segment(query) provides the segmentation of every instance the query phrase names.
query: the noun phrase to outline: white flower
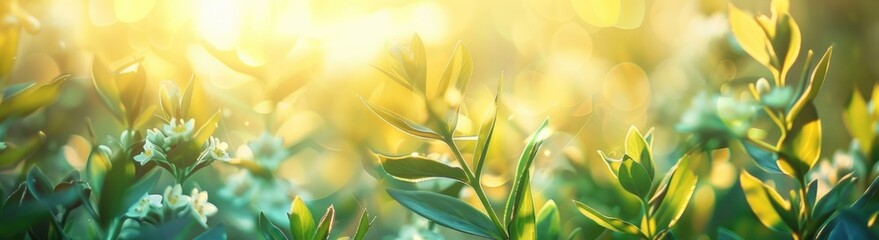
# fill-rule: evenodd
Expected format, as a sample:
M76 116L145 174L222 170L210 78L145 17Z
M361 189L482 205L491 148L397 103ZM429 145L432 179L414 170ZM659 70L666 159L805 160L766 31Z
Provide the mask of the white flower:
M190 200L190 196L182 195L182 187L179 183L173 186L173 187L169 186L165 188L164 195L164 203L172 209L178 209L187 205Z
M210 137L208 143L208 147L207 151L209 152L211 159L225 161L229 161L229 155L227 151L228 144L219 140L219 139L214 137Z
M192 212L196 218L203 227L207 227L206 220L207 222L207 217L215 215L218 211L217 207L213 204L208 201L208 193L205 191L200 191L194 188L190 196L190 204Z
M163 161L166 160L166 156L162 150L157 148L157 146L152 143L148 141L143 145L143 151L133 159L142 165L145 165L149 161L154 159Z
M161 195L153 194L148 195L144 193L144 196L134 205L130 208L126 214L127 217L139 219L145 217L151 210L156 209L162 209L162 201L163 197Z
M172 144L188 140L193 132L195 123L193 118L185 121L181 119L172 118L171 121L163 126L163 130L164 134L168 137Z
M153 129L147 129L147 134L146 141L152 143L157 146L161 146L161 148L165 151L170 151L170 139L162 132L159 129L155 128Z

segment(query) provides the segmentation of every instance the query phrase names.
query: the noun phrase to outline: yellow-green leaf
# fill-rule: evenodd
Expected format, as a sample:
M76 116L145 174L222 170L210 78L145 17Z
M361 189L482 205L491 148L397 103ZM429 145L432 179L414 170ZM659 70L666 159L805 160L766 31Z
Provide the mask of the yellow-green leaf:
M66 81L70 75L62 75L57 77L49 83L44 85L38 86L34 84L7 98L0 104L0 122L11 116L15 116L24 117L45 106L50 104L56 100L60 94L60 85Z
M781 165L784 172L792 176L800 177L810 170L820 157L821 149L821 140L822 136L821 129L821 122L817 115L817 111L814 105L810 103L804 107L802 112L793 120L792 127L785 138L780 143L779 159L790 165L794 169L786 169Z
M17 166L19 162L38 149L46 140L46 136L43 132L39 132L39 133L29 138L28 140L21 144L16 146L6 143L9 145L4 149L0 151L0 169L5 170Z
M501 239L501 234L490 219L483 213L466 203L456 198L450 197L446 195L424 191L410 191L391 189L386 190L395 200L405 207L425 218L443 226L465 233L488 238L497 239Z
M625 233L642 238L648 238L641 231L639 228L632 224L623 220L616 218L607 216L584 204L578 201L574 201L575 205L582 214L593 221L597 224L601 226L610 230L618 232Z
M544 205L539 211L536 218L536 223L537 239L561 239L561 222L557 206L553 200L548 200Z
M788 231L789 227L784 222L781 216L772 205L772 201L780 201L781 197L774 190L768 191L764 190L770 187L764 185L760 180L743 170L740 176L740 181L748 204L761 223L768 228L779 231Z
M437 87L435 96L438 100L444 98L449 88L452 88L462 94L463 94L470 79L472 72L473 64L468 49L458 42L452 56L447 64L444 72ZM454 85L450 85L450 83L454 83Z
M489 109L487 110L479 131L477 139L477 143L475 151L474 150L473 160L475 167L475 175L477 179L480 177L485 163L485 159L488 153L489 145L493 136L495 125L497 120L498 102L500 95L503 82L503 77L503 75L498 83L498 88L493 102L489 105Z
M664 196L656 210L652 216L650 229L659 229L656 227L667 228L671 228L680 218L688 205L693 194L697 183L698 178L695 174L691 166L695 157L688 155L684 155L679 161L669 174L671 174L667 183L664 188Z
M654 170L652 150L651 149L644 137L633 125L628 131L625 144L626 155L636 162L641 165L648 175L651 180L654 176Z
M300 240L308 240L314 234L315 228L315 223L312 215L308 207L300 197L297 195L292 203L291 210L288 216L290 227L290 231L292 234L293 239Z
M334 221L335 215L335 211L334 206L331 205L321 219L311 239L314 240L324 240L329 239L330 232L331 232Z
M527 183L520 185L520 189L515 190L519 199L516 199L514 210L513 217L508 227L509 235L512 239L518 239L527 240L536 238L536 226L535 215L532 196L531 193L530 183ZM526 173L523 179L524 182L530 182L530 174Z
M830 61L832 55L833 47L831 46L826 51L808 78L808 82L801 83L803 89L797 100L788 112L786 119L789 124L793 122L793 119L796 118L806 105L810 103L817 95L826 77ZM790 124L787 128L791 128Z
M520 195L524 192L515 190L523 190L527 188L523 185L527 185L531 184L527 181L529 172L533 161L536 157L542 144L551 134L551 132L548 128L548 119L545 119L535 132L530 137L519 159L515 177L514 176L512 188L515 189L508 197L505 207L504 218L506 221L510 221L513 217L519 206L516 204L520 202Z
M769 42L767 35L763 29L754 17L731 4L729 6L729 19L731 30L737 41L744 51L757 61L767 67L771 67L770 58L767 46Z
M862 94L856 89L855 89L847 108L844 112L843 118L850 133L860 144L861 149L866 157L870 155L874 137L874 131L871 131L873 123L867 104L864 100Z
M447 165L425 157L411 155L395 157L390 156L378 155L381 162L382 166L386 172L395 178L406 181L415 182L427 179L440 178L447 178L459 181L464 183L468 183L466 175L463 169Z
M439 140L444 138L438 134L433 130L422 125L407 119L397 114L380 107L373 105L365 99L361 97L361 101L375 114L381 119L392 126L406 133L416 137Z

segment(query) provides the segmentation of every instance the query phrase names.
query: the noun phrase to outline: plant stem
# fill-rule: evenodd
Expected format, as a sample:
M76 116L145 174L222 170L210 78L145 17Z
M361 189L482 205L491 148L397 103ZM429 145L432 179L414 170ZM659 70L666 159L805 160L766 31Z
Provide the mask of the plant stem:
M648 238L652 239L653 237L652 235L654 234L650 227L651 227L650 218L651 220L651 215L648 202L640 198L639 202L641 203L645 218L642 220L647 222L644 224L647 235Z
M476 193L487 213L497 229L505 239L508 239L506 229L498 218L489 201L482 187L481 186L480 179L475 176L455 142L450 138L444 139L444 141L454 155L457 160L464 170L470 185Z

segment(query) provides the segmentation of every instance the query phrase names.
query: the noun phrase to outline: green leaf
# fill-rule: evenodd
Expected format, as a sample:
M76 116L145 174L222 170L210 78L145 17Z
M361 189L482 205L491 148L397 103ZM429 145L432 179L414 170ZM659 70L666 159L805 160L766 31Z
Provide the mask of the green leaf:
M561 239L561 222L560 217L557 206L553 200L548 200L544 205L539 211L536 220L536 225L537 239Z
M108 155L104 152L100 151L98 146L93 146L88 158L85 168L85 176L86 180L93 188L95 192L95 195L100 196L101 189L103 189L104 178L107 173L111 167L110 159Z
M437 87L435 98L441 99L444 98L449 88L452 88L462 94L463 94L470 79L473 69L473 65L471 57L466 47L459 41L456 46L452 56L447 64L444 72ZM450 83L454 83L454 85L449 85Z
M264 239L269 240L278 240L287 239L281 230L273 224L271 222L265 215L263 212L260 212L258 223L258 228Z
M38 200L42 198L48 194L54 193L53 189L54 185L43 173L38 167L34 167L27 173L27 186L28 192Z
M580 212L585 216L593 221L597 224L603 227L613 231L624 233L638 237L643 238L647 238L644 234L639 228L632 224L623 220L617 218L609 217L578 201L573 201Z
M817 111L814 105L809 102L797 118L793 119L792 126L787 135L787 137L780 142L778 148L781 149L778 158L791 166L781 165L781 169L788 175L796 177L801 177L808 172L820 157L821 149L821 140L822 136L821 129L821 122L817 115Z
M489 105L489 109L487 110L479 131L478 135L476 148L473 156L473 160L475 167L475 175L478 180L480 178L485 163L485 159L488 153L490 143L493 136L495 126L497 121L498 101L501 93L501 89L503 82L503 75L498 84L498 88L493 102Z
M521 200L523 191L515 191L518 190L525 190L530 183L527 180L532 162L536 157L542 144L552 133L548 127L548 118L547 117L530 137L519 159L515 177L513 181L512 189L514 190L509 196L505 206L504 218L508 223L516 214L517 209L521 206L516 204L521 202Z
M869 224L872 220L870 214L858 209L845 209L839 213L835 220L831 230L829 232L829 236L825 239L875 239L879 238L875 231Z
M627 155L626 155L623 160L619 173L618 180L624 189L641 199L646 199L649 195L652 185L652 179L650 179L648 172L638 163L633 160Z
M169 118L174 118L181 119L184 117L182 113L181 105L182 101L182 93L178 85L175 81L169 80L162 80L159 91L160 93L160 105L165 113L165 117Z
M361 101L375 114L381 119L395 128L413 136L423 138L429 139L442 140L443 138L433 130L421 125L380 107L371 104L365 99L361 97Z
M697 183L698 178L695 174L691 166L694 157L690 155L686 155L681 158L677 164L669 174L671 174L664 190L664 196L659 206L654 213L650 223L656 224L649 229L658 229L658 227L671 229L682 215L688 205L693 194Z
M46 140L46 136L43 132L39 132L39 133L31 137L20 145L16 146L11 145L7 145L7 149L0 150L0 170L6 170L17 166L19 162L27 157L41 147Z
M757 164L760 168L770 173L779 174L783 174L777 163L778 159L777 154L756 146L748 142L742 141L742 145L743 145L746 151Z
M844 112L843 117L845 123L848 128L849 132L860 144L862 152L865 156L869 156L871 152L871 148L873 144L873 140L875 136L875 132L871 131L873 123L871 115L868 106L859 90L855 89L849 102L848 106ZM873 104L879 105L879 101Z
M783 220L781 215L785 213L780 213L772 206L772 202L783 202L779 194L764 184L758 179L745 171L742 171L740 175L740 181L748 204L761 223L768 228L778 231L789 231L790 229Z
M827 218L848 201L849 193L855 182L855 178L851 173L842 177L835 186L828 191L825 195L820 198L814 206L812 213L814 218Z
M791 67L797 59L801 45L801 34L798 25L794 19L785 13L779 16L776 25L776 34L772 41L773 48L776 52L775 55L779 57L781 69L780 73L783 79L787 74Z
M513 204L514 206L512 216L508 228L509 236L513 239L536 239L536 228L534 207L530 184L530 173L526 172L522 179L524 183L519 185L520 189L515 189L514 194L518 196L518 197Z
M578 227L571 232L566 239L568 240L572 240L579 239L579 237L582 232L582 228Z
M128 127L133 126L140 116L145 113L142 109L144 100L144 94L146 90L146 86L147 80L146 71L139 62L133 62L123 68L121 73L118 75L116 80L121 94L121 99L126 111L126 123ZM132 70L131 70L135 65L138 66Z
M203 124L199 128L193 135L193 141L196 145L200 147L206 143L209 138L215 131L218 127L218 124L221 119L221 111L218 110Z
M106 64L97 57L94 56L92 68L92 79L97 92L104 104L119 121L123 121L125 109L122 103L119 89L116 82L116 77L112 70L109 69Z
M331 205L321 219L311 239L315 240L319 239L324 240L328 239L334 222L335 214L335 208Z
M70 75L62 75L57 77L49 83L44 85L38 86L34 84L19 92L5 99L0 104L0 122L12 116L24 117L45 106L50 104L56 100L60 94L60 85L66 81Z
M358 227L354 236L352 239L355 240L362 240L364 239L366 234L369 230L373 223L375 218L370 219L370 217L367 210L364 209L363 213L361 215L360 221Z
M654 176L654 172L653 156L651 148L642 134L633 125L628 131L625 141L625 151L628 156L644 168L650 180L652 180Z
M122 203L125 197L125 193L128 188L134 181L135 168L131 159L123 152L114 154L111 167L104 177L103 182L101 185L99 201L99 223L103 230L107 230L111 223L124 213L128 206Z
M728 229L721 227L719 228L718 229L718 235L717 240L743 240L743 238L736 233Z
M794 119L798 117L800 113L817 95L825 80L829 66L830 61L832 54L833 48L831 45L827 50L816 66L813 70L807 82L801 83L803 89L799 97L788 112L786 119L789 124L794 122ZM789 130L792 126L788 126Z
M767 67L771 67L770 56L768 51L769 40L764 30L754 17L731 4L729 4L729 21L732 33L742 49L758 62Z
M227 239L227 234L224 225L221 223L217 225L198 235L195 239L196 240L210 240Z
M622 160L620 159L615 159L608 156L603 152L603 151L599 150L597 152L604 161L608 168L614 177L618 177L618 173L620 170L622 164Z
M492 221L485 214L459 199L436 193L424 191L409 191L393 189L387 189L388 193L398 202L405 207L422 216L440 225L465 233L488 238L497 239L501 238L501 235L494 226Z
M186 117L191 116L191 111L192 99L196 81L195 78L195 74L193 74L188 82L186 87L185 87L181 101L182 114Z
M290 227L290 231L292 234L292 238L298 240L306 240L313 236L315 231L315 225L313 217L308 207L300 197L296 195L291 207L291 211L288 216Z
M419 91L423 94L427 93L426 90L426 72L427 68L426 59L426 55L424 45L419 35L414 33L409 47L412 53L412 62L408 64L407 69L408 72L415 75L409 75L415 79L410 79L415 89Z
M405 181L414 182L436 178L447 178L459 181L464 183L468 183L467 177L463 169L447 165L425 157L408 155L396 157L378 155L383 168L389 174L395 178Z

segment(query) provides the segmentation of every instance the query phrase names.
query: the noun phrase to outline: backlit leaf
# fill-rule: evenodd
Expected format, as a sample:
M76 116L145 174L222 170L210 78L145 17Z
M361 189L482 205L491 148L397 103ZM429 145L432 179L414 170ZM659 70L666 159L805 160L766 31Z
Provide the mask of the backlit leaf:
M767 51L767 47L769 40L763 29L757 21L749 14L748 14L731 4L729 6L729 19L731 30L742 49L757 61L765 66L771 66L770 61L770 56Z
M500 239L501 235L494 226L491 220L482 212L459 199L436 193L424 191L409 191L393 189L387 189L388 193L400 204L427 219L449 228L466 233L487 238Z
M537 215L536 220L537 227L536 228L537 235L537 239L561 239L561 222L557 206L553 200L548 200L540 210Z
M258 222L257 221L258 228L264 239L269 240L286 240L286 237L280 229L273 224L271 222L265 215L263 212L260 212Z
M329 238L329 235L332 229L332 225L334 224L335 216L335 208L331 205L323 216L318 224L316 229L315 229L313 237L310 239L316 240L320 239L321 240L325 240Z
M789 230L788 226L784 223L780 213L779 213L772 207L771 202L781 198L774 190L770 191L766 191L766 189L772 189L763 184L760 180L743 170L740 176L740 181L748 204L761 223L768 228L779 231L787 231Z
M574 201L575 205L582 214L593 221L597 224L608 229L613 231L625 233L636 236L642 238L646 238L639 228L632 224L623 220L617 218L609 217L578 201Z
M643 167L646 172L652 181L654 174L653 160L653 156L652 151L649 146L643 135L632 125L628 131L625 144L626 154L630 157L636 162Z
M503 82L503 75L498 84L498 88L494 100L490 105L488 110L487 110L479 131L478 135L476 148L473 156L473 160L475 167L475 174L477 179L481 176L482 170L485 163L485 159L488 153L489 145L493 136L495 125L497 120L498 102L500 95Z
M806 107L817 95L825 80L829 66L830 60L832 55L833 47L830 46L810 74L807 82L802 83L802 91L796 101L788 112L787 117L787 123L792 123L795 118L799 116L800 111L803 111ZM788 126L790 129L792 126Z
M849 102L848 106L844 112L843 118L845 123L853 137L859 142L865 156L870 156L867 154L871 153L871 149L875 133L866 129L872 129L872 119L867 104L859 90L855 89Z
M695 157L690 155L684 155L679 161L673 169L669 172L670 176L665 188L664 189L665 193L659 206L654 213L651 222L657 226L649 229L659 229L655 227L668 228L672 228L682 215L687 207L694 192L698 178L692 168L692 163Z
M796 177L800 177L810 170L820 157L822 133L821 122L817 115L817 111L814 105L810 103L806 105L797 118L793 119L792 127L788 133L787 137L778 146L781 151L779 154L780 159L791 165L792 169L782 169L785 173Z
M448 178L467 183L468 181L464 170L458 167L454 167L425 157L408 155L406 156L394 157L378 155L383 167L387 173L398 179L407 181L414 182L426 179L439 178Z
M291 207L291 211L288 215L290 229L293 239L309 239L314 233L315 229L315 225L313 217L308 207L301 198L297 196L294 200Z
M374 113L381 119L395 128L416 137L440 140L444 138L431 129L414 122L378 106L373 105L363 98L361 97L362 102Z
M529 138L523 151L519 159L515 177L513 181L512 189L515 189L508 197L505 207L504 217L505 221L510 221L513 217L519 206L516 204L520 202L522 191L515 191L518 190L525 190L530 183L526 179L530 173L529 172L533 161L536 157L543 142L551 135L551 131L548 128L548 119L545 119L533 134Z

